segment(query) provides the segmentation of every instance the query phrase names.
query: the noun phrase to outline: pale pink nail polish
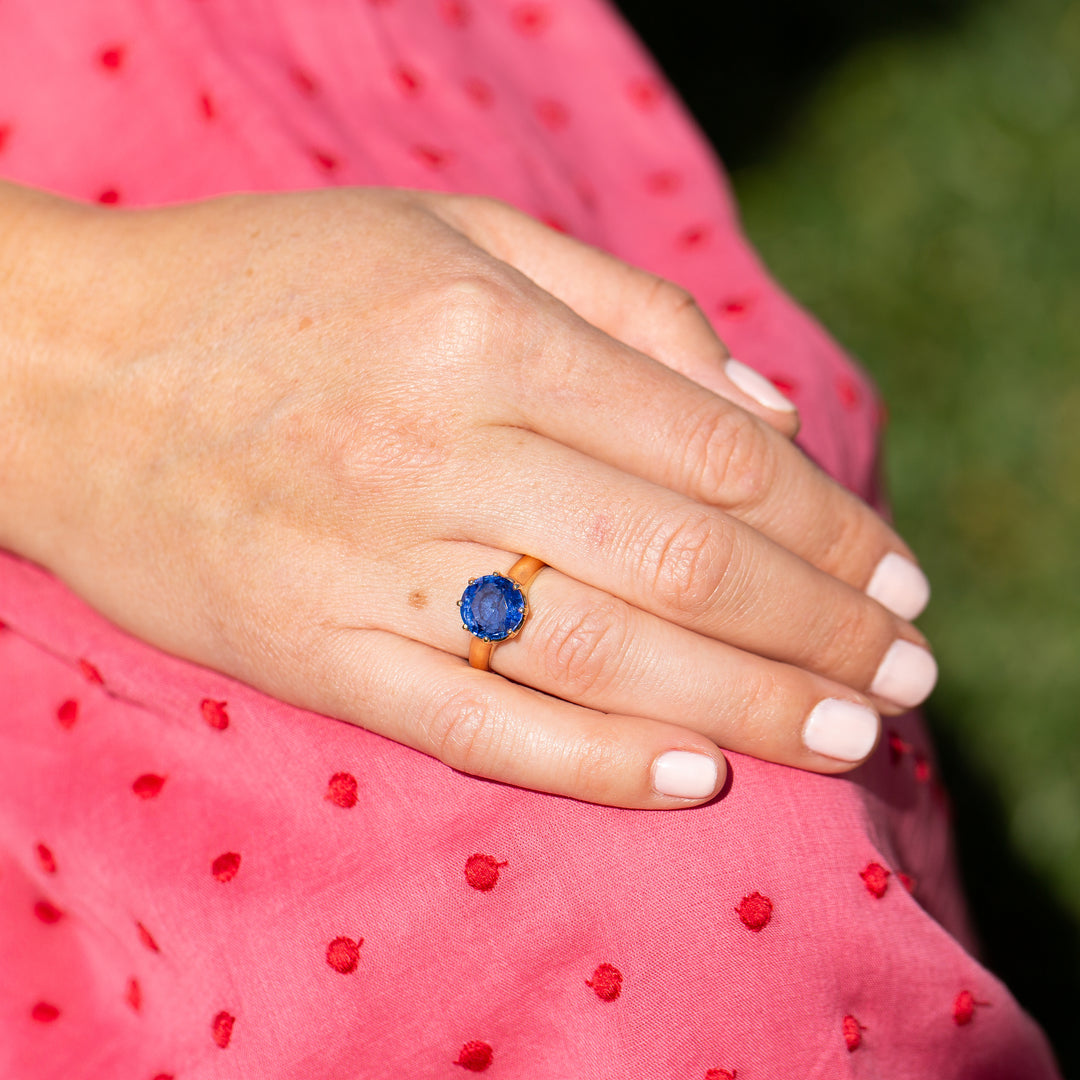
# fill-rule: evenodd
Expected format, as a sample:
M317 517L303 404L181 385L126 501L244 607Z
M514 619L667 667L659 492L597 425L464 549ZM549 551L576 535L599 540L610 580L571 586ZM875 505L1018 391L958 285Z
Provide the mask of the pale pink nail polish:
M842 699L824 699L816 705L807 718L803 731L803 742L807 748L819 754L835 759L850 762L862 761L871 751L877 740L880 727L880 719L874 711L857 703Z
M922 703L929 695L936 684L938 672L936 661L928 650L905 640L897 640L892 644L882 660L871 685L871 693L905 707L914 707Z
M898 553L890 552L884 556L878 564L866 589L866 594L900 617L909 620L916 618L926 607L930 598L930 585L924 573L915 563Z
M775 411L794 412L797 407L766 378L752 368L732 358L725 363L725 374L740 390L763 406Z
M659 794L690 799L703 799L713 794L716 787L718 775L717 765L712 758L704 754L686 751L670 751L658 756L653 767L653 787Z

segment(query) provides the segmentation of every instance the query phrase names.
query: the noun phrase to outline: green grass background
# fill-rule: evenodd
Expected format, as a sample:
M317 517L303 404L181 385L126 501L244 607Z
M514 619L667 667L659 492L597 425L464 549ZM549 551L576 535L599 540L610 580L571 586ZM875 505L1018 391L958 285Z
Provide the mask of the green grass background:
M877 35L851 49L808 94L781 139L733 172L747 230L781 281L866 365L883 389L892 417L887 439L887 471L898 527L918 553L934 585L933 604L920 623L936 647L943 674L930 710L954 799L966 882L991 965L1050 1030L1067 1074L1080 1076L1080 407L1080 4L1056 0L1000 0L970 7L946 25Z

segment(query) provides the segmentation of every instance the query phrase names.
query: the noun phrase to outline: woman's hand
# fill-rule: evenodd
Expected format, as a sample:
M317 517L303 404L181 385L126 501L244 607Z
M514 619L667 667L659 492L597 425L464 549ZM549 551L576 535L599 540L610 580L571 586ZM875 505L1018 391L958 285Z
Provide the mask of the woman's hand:
M120 626L163 649L225 672L284 700L373 729L472 774L615 806L666 808L712 797L726 776L718 746L822 772L842 772L865 758L879 738L878 714L917 705L931 689L936 669L920 635L908 622L926 601L925 582L900 539L862 503L828 479L789 442L797 418L769 385L735 366L687 295L487 200L383 190L341 190L280 196L241 196L170 209L115 214L26 196L25 221L49 223L9 239L8 260L22 239L20 275L9 276L2 356L17 374L7 389L9 487L0 506L0 542L46 566ZM472 669L456 603L469 577L509 569L521 552L548 563L530 587L531 613L520 635L494 650L491 673Z

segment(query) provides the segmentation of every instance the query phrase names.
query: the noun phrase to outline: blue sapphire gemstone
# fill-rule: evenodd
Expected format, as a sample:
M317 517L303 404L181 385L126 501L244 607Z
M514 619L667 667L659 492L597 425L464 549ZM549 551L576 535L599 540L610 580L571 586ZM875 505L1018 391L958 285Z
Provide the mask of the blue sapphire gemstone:
M472 581L465 590L460 601L460 614L465 628L476 637L486 641L503 641L517 632L523 624L526 612L526 599L520 587L510 579L498 574L493 574L480 577Z

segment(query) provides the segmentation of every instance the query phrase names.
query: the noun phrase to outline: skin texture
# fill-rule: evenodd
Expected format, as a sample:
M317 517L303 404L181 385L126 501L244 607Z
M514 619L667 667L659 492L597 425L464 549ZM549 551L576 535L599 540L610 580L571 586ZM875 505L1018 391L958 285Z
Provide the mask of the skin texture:
M861 593L884 554L912 555L883 521L819 471L790 443L798 418L762 407L723 376L726 351L686 293L486 200L371 189L225 199L163 210L105 213L4 185L0 364L5 486L0 499L0 544L45 566L121 627L167 651L226 672L284 700L371 728L469 773L614 806L661 808L693 804L652 789L652 762L671 749L709 755L724 783L722 747L827 773L853 766L807 750L800 733L815 704L832 697L895 713L900 705L869 695L877 668L896 639L925 645L919 631ZM529 590L533 613L519 637L494 650L491 673L470 669L455 601L470 576L508 568L523 551L548 563Z

